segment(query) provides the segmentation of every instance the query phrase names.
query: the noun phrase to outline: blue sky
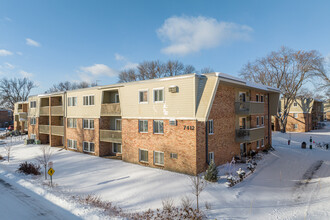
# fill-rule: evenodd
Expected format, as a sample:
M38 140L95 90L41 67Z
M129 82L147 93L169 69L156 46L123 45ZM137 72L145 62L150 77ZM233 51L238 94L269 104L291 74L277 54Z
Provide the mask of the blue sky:
M32 93L42 93L53 84L64 80L75 81L85 80L96 81L102 85L116 83L118 71L135 65L145 60L158 60L178 59L185 64L191 64L197 68L210 67L217 71L237 76L243 65L284 45L292 48L305 50L316 49L326 56L330 55L330 12L330 1L222 1L166 0L97 1L68 0L34 1L0 0L0 77L29 77L40 85Z

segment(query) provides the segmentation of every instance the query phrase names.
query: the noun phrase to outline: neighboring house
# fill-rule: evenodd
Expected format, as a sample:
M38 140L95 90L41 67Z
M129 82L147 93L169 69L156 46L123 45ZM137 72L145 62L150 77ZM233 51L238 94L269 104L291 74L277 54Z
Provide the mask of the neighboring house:
M327 119L327 121L330 121L330 99L329 99L325 102L324 103L324 119Z
M293 132L307 132L318 128L318 122L323 121L324 113L323 114L324 109L323 102L324 101L310 98L306 98L298 97L294 102L289 110L289 114L287 120L286 131ZM272 121L273 123L273 130L280 131L280 126L278 120L274 118ZM284 101L282 97L280 102L279 109L283 110Z
M28 130L27 123L28 106L28 102L16 102L14 106L14 130L17 130L21 132L22 133L27 133L27 128Z
M13 121L13 114L12 110L0 109L0 126L1 128L8 127L10 125L12 125Z
M234 156L244 157L252 150L262 150L271 144L271 116L277 113L279 90L269 87L252 83L221 73L210 73L201 75L192 74L149 80L95 87L45 95L33 96L29 98L28 129L30 138L39 139L44 144L49 144L53 146L63 146L67 149L99 156L114 156L121 157L124 161L190 174L197 174L204 171L211 160L218 165L231 161Z

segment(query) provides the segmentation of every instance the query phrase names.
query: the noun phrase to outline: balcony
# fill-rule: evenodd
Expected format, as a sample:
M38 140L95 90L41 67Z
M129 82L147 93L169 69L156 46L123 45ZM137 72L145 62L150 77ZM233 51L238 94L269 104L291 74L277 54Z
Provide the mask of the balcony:
M60 136L64 136L64 126L51 126L51 134L54 135Z
M246 115L263 114L264 112L264 103L262 102L235 102L235 110L236 114L241 115Z
M117 143L121 143L122 141L122 134L120 130L116 131L118 130L100 130L100 141L107 142Z
M49 134L49 125L39 125L39 133L48 134Z
M43 106L45 107L40 107L40 113L39 114L43 116L48 116L49 114L49 106Z
M27 114L26 113L22 113L20 114L19 115L19 121L26 121L27 119Z
M62 106L52 106L51 109L51 115L56 115L63 116L64 113L63 108Z
M21 108L20 110L19 108L17 112L19 113L23 113L23 109Z
M101 116L120 116L121 114L121 112L120 103L111 103L107 104L102 104L101 107Z
M263 127L258 127L260 128L241 129L237 129L236 132L236 142L249 142L256 141L256 140L264 138L265 134L265 128Z

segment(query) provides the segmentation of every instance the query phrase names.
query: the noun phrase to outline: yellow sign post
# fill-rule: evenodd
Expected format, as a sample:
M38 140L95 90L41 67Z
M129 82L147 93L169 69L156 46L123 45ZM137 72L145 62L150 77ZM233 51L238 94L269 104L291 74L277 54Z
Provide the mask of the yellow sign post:
M49 176L50 174L51 182L51 187L52 185L52 176L55 172L56 171L52 168L51 167L48 171Z

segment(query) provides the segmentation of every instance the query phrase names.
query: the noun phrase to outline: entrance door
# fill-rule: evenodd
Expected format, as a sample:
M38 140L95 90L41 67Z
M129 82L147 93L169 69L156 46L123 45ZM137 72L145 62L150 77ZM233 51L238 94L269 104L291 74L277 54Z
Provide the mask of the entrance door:
M246 157L246 143L241 143L240 146L240 150L241 158Z

